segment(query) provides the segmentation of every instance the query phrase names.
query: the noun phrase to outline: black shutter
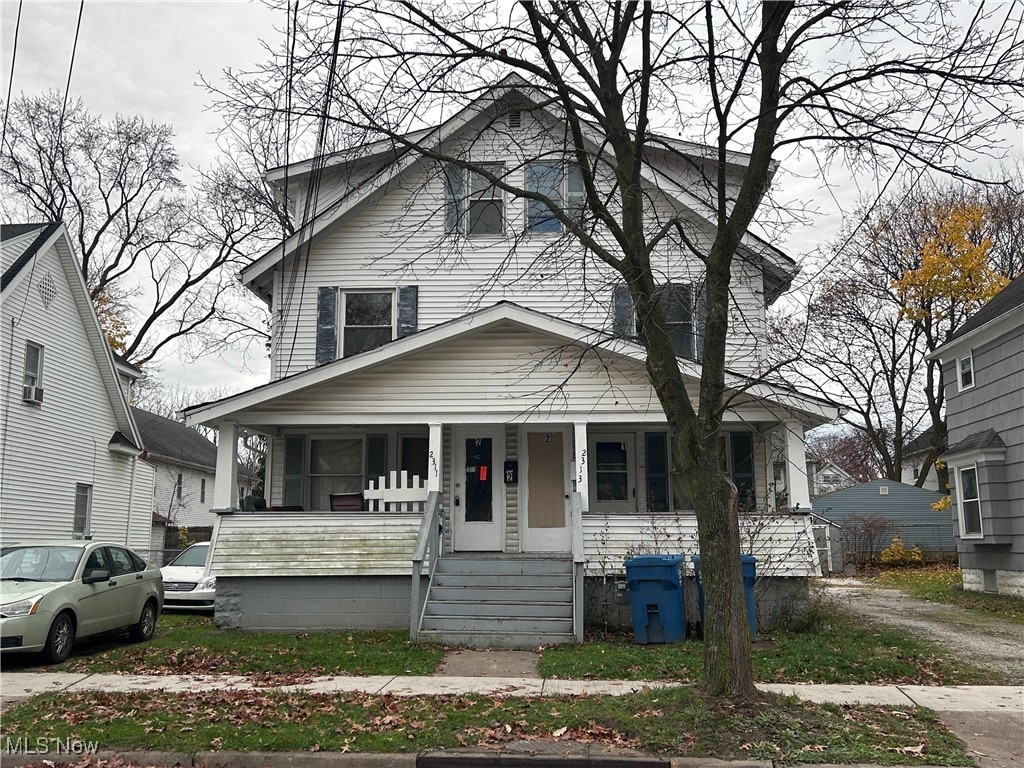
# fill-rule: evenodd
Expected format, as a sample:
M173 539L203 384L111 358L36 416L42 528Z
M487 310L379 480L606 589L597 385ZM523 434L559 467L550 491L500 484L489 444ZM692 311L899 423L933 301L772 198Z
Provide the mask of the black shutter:
M452 165L445 165L444 169L445 215L445 233L450 234L455 234L463 231L463 212L465 205L465 176L462 168Z
M338 287L319 287L318 292L316 347L316 364L320 365L335 360L337 355L337 333Z
M398 311L397 336L401 338L417 332L418 328L418 286L399 286L398 291Z
M617 336L623 337L635 335L634 330L634 303L628 287L622 283L613 287L612 304L613 333Z
M695 335L695 360L702 363L703 357L704 342L706 322L706 295L705 284L702 282L694 285L694 312L693 323Z

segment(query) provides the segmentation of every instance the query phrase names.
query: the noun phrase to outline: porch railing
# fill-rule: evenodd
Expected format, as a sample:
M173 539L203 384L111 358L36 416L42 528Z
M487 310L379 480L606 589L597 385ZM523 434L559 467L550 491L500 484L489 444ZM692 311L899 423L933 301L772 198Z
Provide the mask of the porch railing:
M424 560L429 559L427 593L428 597L441 551L442 536L441 515L442 496L440 492L432 491L428 494L412 560L411 594L410 607L410 639L415 643L418 639L426 604L421 607L420 602L422 573Z
M584 552L582 495L575 491L571 496L571 545L573 565L573 625L576 643L582 643L584 638L583 622L584 606L585 550Z

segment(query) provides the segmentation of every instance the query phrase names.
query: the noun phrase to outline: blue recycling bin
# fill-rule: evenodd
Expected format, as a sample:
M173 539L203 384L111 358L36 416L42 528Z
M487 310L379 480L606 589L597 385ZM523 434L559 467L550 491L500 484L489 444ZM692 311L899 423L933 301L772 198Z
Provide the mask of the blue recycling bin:
M635 641L639 644L664 643L675 643L683 640L685 635L685 611L682 584L684 555L645 555L630 558L625 564L629 589Z
M757 621L755 591L756 573L756 557L749 555L741 555L741 560L748 619L749 632L751 642L757 639ZM700 555L692 555L691 560L693 564L697 590L700 619L703 624L705 612L705 599L700 566L701 560Z

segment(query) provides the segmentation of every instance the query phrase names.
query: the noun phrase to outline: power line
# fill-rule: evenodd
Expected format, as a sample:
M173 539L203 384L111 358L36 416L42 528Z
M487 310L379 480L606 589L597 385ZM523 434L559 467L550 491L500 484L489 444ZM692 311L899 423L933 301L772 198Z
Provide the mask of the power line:
M5 143L11 97L12 93L13 81L17 51L23 0L19 0L18 12L14 36L10 75L3 120L2 133L2 141Z
M70 91L70 87L79 37L84 7L85 0L81 0L77 22L76 29L66 83L59 124L58 125L57 147L58 151L61 145L67 103Z

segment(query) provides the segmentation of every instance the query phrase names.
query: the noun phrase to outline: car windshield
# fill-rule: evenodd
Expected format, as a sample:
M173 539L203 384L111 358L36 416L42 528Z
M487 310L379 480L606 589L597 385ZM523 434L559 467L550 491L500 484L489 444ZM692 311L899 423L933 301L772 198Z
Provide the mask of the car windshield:
M194 545L177 556L169 565L173 566L196 567L205 567L208 550L208 545Z
M3 580L53 582L67 582L73 580L84 549L80 547L66 546L13 546L3 548L0 552L0 576Z

